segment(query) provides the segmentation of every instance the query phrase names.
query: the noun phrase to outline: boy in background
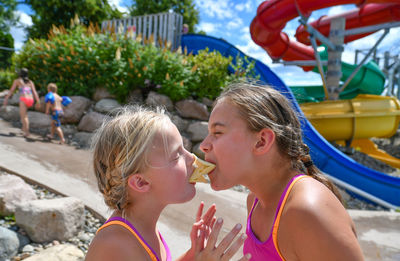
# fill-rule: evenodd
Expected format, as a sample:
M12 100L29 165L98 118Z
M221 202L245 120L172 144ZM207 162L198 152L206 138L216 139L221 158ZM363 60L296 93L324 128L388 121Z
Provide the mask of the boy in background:
M63 115L63 111L62 106L63 98L57 94L57 85L53 83L49 83L47 87L48 91L48 93L45 97L46 109L45 113L48 114L52 113L51 114L52 121L51 124L51 129L50 134L47 135L47 138L52 139L54 138L54 134L56 131L60 139L60 144L64 144L65 142L63 132L61 128L61 124L60 119Z

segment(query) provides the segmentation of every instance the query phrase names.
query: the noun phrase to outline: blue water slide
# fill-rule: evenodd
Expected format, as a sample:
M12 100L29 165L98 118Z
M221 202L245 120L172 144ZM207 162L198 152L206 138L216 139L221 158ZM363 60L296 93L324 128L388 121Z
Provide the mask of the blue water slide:
M364 198L389 208L400 208L400 178L387 175L364 166L358 163L338 150L322 137L304 116L292 92L276 74L267 66L261 62L248 56L247 58L250 62L255 61L255 70L260 80L272 86L286 96L292 103L294 107L302 118L302 127L305 143L309 146L311 156L317 167L325 173L338 185L355 194L360 197ZM208 47L210 51L216 50L226 57L232 56L234 58L238 56L243 58L247 56L231 44L224 40L209 36L192 34L182 35L181 49L187 48L188 53L192 52L194 55L199 51Z

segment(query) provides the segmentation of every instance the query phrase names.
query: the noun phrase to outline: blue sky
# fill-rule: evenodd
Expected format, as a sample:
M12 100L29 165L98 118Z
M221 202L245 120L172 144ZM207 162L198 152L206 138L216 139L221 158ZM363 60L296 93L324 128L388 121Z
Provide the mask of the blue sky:
M196 6L200 12L200 21L196 29L205 31L209 35L219 38L222 38L234 45L246 54L267 64L288 85L310 85L321 84L321 80L318 74L311 72L306 73L297 66L284 66L280 64L273 64L267 53L252 41L249 31L249 26L256 13L257 8L263 0L194 0ZM354 50L361 49L371 48L383 32L381 31L372 35L345 45L345 49L342 57L343 61L354 64ZM399 54L400 50L398 43L400 36L400 28L392 28L389 35L385 38L378 48L380 52L387 50L394 54ZM330 8L314 11L311 16L310 21L317 19L322 15L329 15L338 14L356 7L353 5L342 5ZM18 14L22 25L31 25L32 22L29 15L33 12L25 5L18 5ZM22 29L12 28L11 32L15 40L15 48L20 49L26 37ZM287 23L284 29L290 38L294 39L294 32L299 25L298 18ZM132 0L109 0L109 2L123 12L127 12L127 6L131 5Z

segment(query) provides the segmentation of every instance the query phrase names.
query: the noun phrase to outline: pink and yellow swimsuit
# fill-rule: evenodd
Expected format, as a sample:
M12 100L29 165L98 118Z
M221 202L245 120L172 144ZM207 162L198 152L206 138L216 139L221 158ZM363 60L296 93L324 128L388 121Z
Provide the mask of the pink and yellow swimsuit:
M30 87L28 86L23 86L19 88L20 97L19 100L23 102L28 108L32 106L34 104L34 100L32 96L32 91Z
M277 234L279 226L281 215L285 205L288 196L294 184L299 180L305 177L310 177L302 174L299 174L291 179L287 185L281 197L276 210L275 217L272 228L270 234L268 238L265 242L260 241L254 234L251 227L251 218L255 207L258 201L256 197L253 204L247 220L247 225L246 230L247 238L244 243L243 250L244 254L250 253L252 257L251 258L252 261L259 261L263 260L276 261L280 261L285 260L280 252L277 240Z
M151 247L143 238L132 224L127 220L123 218L119 217L113 217L109 219L97 230L97 233L102 229L111 225L118 225L122 226L132 233L139 242L143 247L148 254L152 261L160 261L155 252ZM166 243L160 233L159 233L161 240L166 252L167 259L165 260L170 261L171 261L171 256L170 251Z

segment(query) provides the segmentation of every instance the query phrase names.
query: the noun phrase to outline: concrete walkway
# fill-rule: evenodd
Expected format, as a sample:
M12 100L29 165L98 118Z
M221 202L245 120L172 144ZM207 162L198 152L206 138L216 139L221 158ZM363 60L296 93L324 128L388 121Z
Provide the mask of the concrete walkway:
M41 137L33 135L28 141L18 134L20 130L11 126L8 122L0 119L0 168L40 184L66 196L73 196L81 199L89 209L93 210L101 219L106 219L109 213L97 188L96 182L92 171L90 151L77 149L71 146L44 141ZM224 217L224 234L237 223L245 224L246 217L245 194L231 190L219 192L215 192L206 184L196 184L197 193L194 199L187 203L168 206L163 212L158 226L170 247L174 259L190 247L189 233L199 202L204 201L207 207L213 203L217 204L217 216ZM371 211L348 210L355 223L360 243L367 261L384 260L400 260L400 213ZM237 260L241 254L237 254L234 259Z

